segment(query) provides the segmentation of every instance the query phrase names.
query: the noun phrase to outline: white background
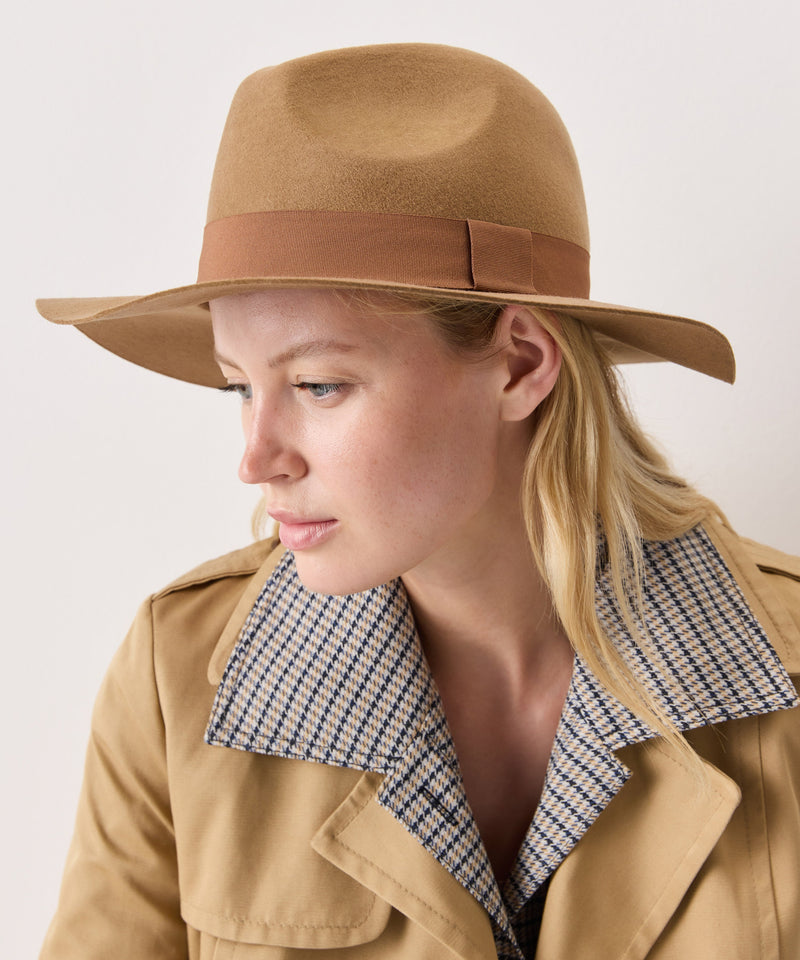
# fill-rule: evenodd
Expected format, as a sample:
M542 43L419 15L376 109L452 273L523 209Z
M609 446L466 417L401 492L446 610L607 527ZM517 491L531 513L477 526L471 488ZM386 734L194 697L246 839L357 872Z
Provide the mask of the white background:
M727 333L738 355L739 377L734 388L666 364L636 368L627 376L646 425L670 452L678 469L720 503L741 532L793 552L800 549L800 519L796 505L798 457L798 195L800 95L797 0L649 2L645 0L407 1L397 5L364 0L288 3L266 0L75 0L65 3L31 1L5 10L2 37L2 198L4 457L3 827L2 956L34 957L52 910L72 822L91 702L106 664L143 596L202 560L247 542L254 495L235 480L239 441L235 401L125 365L72 330L50 327L33 311L34 296L141 294L193 280L216 145L235 85L256 68L322 49L363 43L424 40L466 46L505 61L533 80L555 103L571 132L583 170L593 238L594 299L659 309L708 321Z

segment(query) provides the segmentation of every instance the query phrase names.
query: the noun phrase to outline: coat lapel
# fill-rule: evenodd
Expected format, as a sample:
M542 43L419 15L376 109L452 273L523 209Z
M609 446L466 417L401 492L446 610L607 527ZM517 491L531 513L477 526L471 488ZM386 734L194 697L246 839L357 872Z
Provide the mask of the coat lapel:
M495 960L497 954L488 915L475 898L435 859L388 809L376 801L384 778L368 772L341 805L331 815L312 840L312 845L319 854L426 930L434 939L465 960Z
M727 825L740 800L739 788L717 769L706 763L707 783L703 785L676 750L662 741L653 741L620 751L633 775L555 874L550 886L537 953L538 960L567 957L571 960L640 960L646 956L672 916Z
M512 874L501 895L467 803L452 740L400 580L347 598L309 594L298 580L292 554L284 554L258 595L247 593L220 642L209 672L212 682L227 659L206 735L209 744L366 771L353 792L335 809L312 841L318 853L386 900L465 960L493 956L518 957L515 919L538 886L551 877L538 957L642 958L663 929L728 822L738 802L738 788L724 774L709 765L707 790L700 790L695 773L641 721L604 690L578 658L551 758L544 793ZM681 731L794 706L795 692L766 635L714 544L700 527L671 542L645 544L648 655L627 632L618 613L602 559L598 569L597 608L602 623L640 681Z
M347 597L329 597L306 592L297 578L292 554L285 555L253 605L222 676L206 736L208 743L249 751L370 771L357 794L359 815L348 827L381 863L387 853L378 828L401 840L403 852L395 867L394 904L405 878L421 899L405 898L404 905L439 939L477 958L482 951L458 923L443 920L442 908L453 901L482 917L481 929L492 937L485 911L508 929L504 907L465 794L457 759L437 692L424 658L409 605L400 581ZM319 851L344 866L344 848L323 831ZM418 887L422 877L430 878L429 888L421 895ZM333 816L349 816L347 804ZM404 871L409 863L418 865L409 874ZM348 873L354 869L353 859L347 861Z
M206 734L207 743L254 752L380 772L390 771L404 755L437 698L402 584L399 580L363 593L346 596L326 596L305 591L298 578L292 553L286 553L263 588L249 613L223 673Z

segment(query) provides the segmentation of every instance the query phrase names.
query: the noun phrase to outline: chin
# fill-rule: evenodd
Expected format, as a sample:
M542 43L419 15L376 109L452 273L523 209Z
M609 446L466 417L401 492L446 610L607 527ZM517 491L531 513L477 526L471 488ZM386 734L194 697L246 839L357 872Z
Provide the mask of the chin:
M393 575L381 576L376 573L372 575L366 570L318 561L299 551L294 555L298 575L304 587L310 592L333 596L343 596L362 592L381 585L395 579Z
M333 570L326 564L315 563L307 558L295 553L295 559L298 575L304 587L309 591L315 593L334 596L342 596L363 591L377 585L355 575L355 571L351 571L340 569Z

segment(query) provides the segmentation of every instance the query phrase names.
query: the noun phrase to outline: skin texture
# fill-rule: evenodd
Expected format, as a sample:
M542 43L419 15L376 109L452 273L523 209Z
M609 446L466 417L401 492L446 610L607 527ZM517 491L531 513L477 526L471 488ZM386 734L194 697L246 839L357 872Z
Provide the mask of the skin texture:
M307 588L324 593L352 593L419 570L462 552L467 541L491 531L507 511L506 494L520 468L520 454L527 441L525 428L503 422L505 368L499 358L483 363L458 362L424 317L371 318L345 307L337 297L326 291L283 291L221 299L212 305L217 352L228 360L220 365L224 374L243 394L242 417L246 443L239 471L242 481L261 485L270 514L307 522L336 521L335 530L321 543L296 549L298 570Z
M552 338L524 307L505 307L490 354L476 361L455 354L426 316L392 313L390 302L376 299L374 310L352 306L329 290L271 290L220 299L210 305L221 372L241 398L245 447L238 474L244 482L259 484L285 543L294 550L299 576L310 590L332 594L352 593L401 577L409 595L424 648L439 689L457 749L468 796L498 877L507 874L540 795L546 765L571 673L572 651L553 615L547 593L531 560L520 507L520 482L532 430L530 415L555 384L561 356Z

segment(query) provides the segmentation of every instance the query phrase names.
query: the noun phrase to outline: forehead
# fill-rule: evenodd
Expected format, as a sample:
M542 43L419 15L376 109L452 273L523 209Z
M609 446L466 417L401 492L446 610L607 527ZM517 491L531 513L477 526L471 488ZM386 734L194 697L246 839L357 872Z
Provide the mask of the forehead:
M325 347L342 352L380 353L402 351L429 350L437 343L442 346L431 319L405 305L400 306L387 295L369 295L354 297L333 290L300 288L259 291L211 300L210 305L216 349L224 354L227 348L255 347L267 358L312 342L318 353Z

